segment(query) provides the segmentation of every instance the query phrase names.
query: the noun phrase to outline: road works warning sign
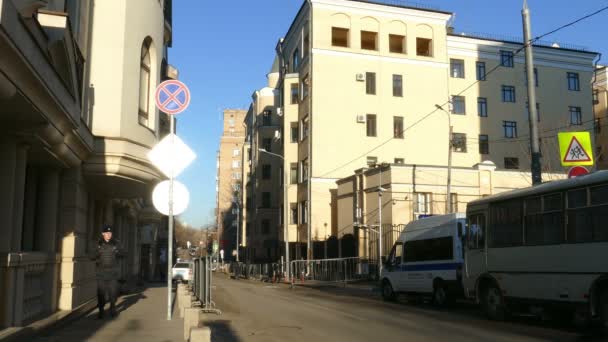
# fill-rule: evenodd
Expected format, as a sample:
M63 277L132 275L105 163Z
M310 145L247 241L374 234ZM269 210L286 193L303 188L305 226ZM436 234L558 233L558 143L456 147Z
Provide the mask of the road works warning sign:
M594 164L590 132L566 132L558 134L560 148L561 160L563 166L591 166Z

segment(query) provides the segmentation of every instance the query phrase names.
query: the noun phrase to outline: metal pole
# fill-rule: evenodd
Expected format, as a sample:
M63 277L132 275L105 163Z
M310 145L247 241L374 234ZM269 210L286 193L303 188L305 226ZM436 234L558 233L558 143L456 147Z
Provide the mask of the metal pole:
M239 245L240 225L240 206L237 199L237 202L235 202L237 209L236 207L237 212L236 216L236 231L237 229L236 236L236 258L237 264L240 260L239 259L239 254L240 250Z
M167 269L167 320L172 320L172 280L173 246L172 242L173 238L174 221L173 208L173 193L174 181L173 170L170 175L169 200L168 232L168 239L167 258L168 262ZM172 139L171 143L174 143L173 139L175 132L175 119L172 115L170 118L170 132Z
M447 187L446 192L447 190L446 199L446 213L451 213L453 208L452 207L451 185L452 167L452 161L453 139L453 127L451 123L451 117L449 113L447 113L449 121L449 135L448 139L449 143L448 164Z
M526 69L528 85L528 100L529 118L530 134L531 156L531 168L533 185L537 185L542 183L541 157L539 143L538 120L538 115L536 107L536 94L534 74L534 67L533 50L531 38L531 34L530 11L528 7L527 0L524 0L522 15L524 36L525 48Z
M283 215L284 219L284 229L285 251L285 271L288 277L290 277L290 267L289 263L290 261L289 238L289 234L288 230L289 226L288 217L289 210L288 209L288 185L287 180L288 182L287 171L287 164L285 159L283 156L283 181L284 199L283 203L284 211Z
M382 241L383 234L382 223L382 165L380 165L379 185L378 188L378 219L379 225L378 234L379 234L378 238L379 244L378 267L378 276L380 280L382 268L382 255L383 251L382 250L383 246Z

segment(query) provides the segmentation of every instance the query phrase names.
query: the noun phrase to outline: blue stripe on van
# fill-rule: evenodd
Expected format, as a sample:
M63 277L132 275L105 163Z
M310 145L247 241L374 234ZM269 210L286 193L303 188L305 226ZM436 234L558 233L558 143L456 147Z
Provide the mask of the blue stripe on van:
M459 266L461 267L464 263L442 263L438 264L430 264L408 265L400 265L398 269L400 271L406 272L413 271L428 271L451 270L456 270Z

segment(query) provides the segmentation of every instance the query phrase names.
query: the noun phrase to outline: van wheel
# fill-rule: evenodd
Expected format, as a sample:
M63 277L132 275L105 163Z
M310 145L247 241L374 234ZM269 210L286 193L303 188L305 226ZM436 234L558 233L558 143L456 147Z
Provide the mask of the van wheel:
M440 283L435 286L433 294L432 302L435 306L439 307L443 307L447 305L448 301L448 294L446 289L445 286Z
M601 333L608 335L608 290L605 290L602 295L600 301L600 322L599 324Z
M382 282L381 292L382 290L382 296L385 301L391 301L391 302L396 300L397 296L393 289L391 284L389 283L391 282L386 279Z
M499 288L494 284L487 286L483 294L483 302L484 310L486 314L490 319L494 320L501 321L505 319L505 309L504 300Z

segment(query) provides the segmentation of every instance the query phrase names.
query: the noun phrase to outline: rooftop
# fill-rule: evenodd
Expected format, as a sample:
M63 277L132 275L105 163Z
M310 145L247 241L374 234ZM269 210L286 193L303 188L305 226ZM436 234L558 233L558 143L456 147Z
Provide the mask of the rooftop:
M389 6L410 9L414 9L427 11L448 14L452 14L452 12L442 11L439 7L434 5L415 2L408 1L404 0L347 0L352 1L368 3Z
M448 34L452 36L465 37L477 39L486 40L509 43L523 45L524 40L521 37L497 34L493 34L476 32L456 32ZM580 52L591 53L595 54L595 52L590 51L590 49L584 46L553 41L549 41L537 40L532 46L575 51Z

